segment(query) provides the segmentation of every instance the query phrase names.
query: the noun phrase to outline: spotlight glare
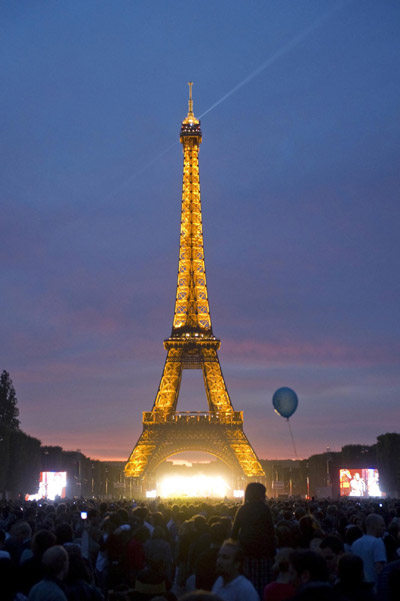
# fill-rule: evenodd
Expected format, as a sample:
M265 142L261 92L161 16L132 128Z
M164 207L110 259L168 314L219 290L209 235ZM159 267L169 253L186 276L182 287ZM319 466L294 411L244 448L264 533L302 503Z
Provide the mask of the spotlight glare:
M223 498L229 494L229 486L221 476L212 477L199 474L195 476L167 476L160 482L159 489L159 496L163 498L171 498L182 497Z

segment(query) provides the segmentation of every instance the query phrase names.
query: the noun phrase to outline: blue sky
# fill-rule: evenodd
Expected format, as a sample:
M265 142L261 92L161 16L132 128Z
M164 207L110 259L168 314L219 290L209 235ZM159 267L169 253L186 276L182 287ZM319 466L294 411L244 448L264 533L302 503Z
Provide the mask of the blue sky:
M81 449L92 457L127 458L141 431L141 411L151 409L166 356L162 344L172 326L178 258L182 161L178 128L187 111L187 81L193 80L194 112L202 117L203 143L199 154L208 291L214 332L221 340L220 360L234 408L244 410L246 432L260 458L293 457L287 424L272 411L272 394L280 385L295 388L300 403L291 423L300 457L350 443L372 444L380 433L399 430L399 225L400 93L400 5L396 0L305 1L84 1L61 2L3 2L0 8L1 93L0 252L2 278L0 368L9 371L17 391L22 428L46 443ZM207 409L199 373L184 372L179 409Z

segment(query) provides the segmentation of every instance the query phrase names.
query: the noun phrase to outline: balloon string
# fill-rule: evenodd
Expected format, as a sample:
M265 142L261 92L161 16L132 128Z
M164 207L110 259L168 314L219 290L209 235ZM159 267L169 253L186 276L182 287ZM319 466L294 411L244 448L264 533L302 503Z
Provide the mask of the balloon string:
M292 440L295 456L297 460L298 458L298 457L295 443L290 423L289 418L287 418L287 422L289 427L290 435Z

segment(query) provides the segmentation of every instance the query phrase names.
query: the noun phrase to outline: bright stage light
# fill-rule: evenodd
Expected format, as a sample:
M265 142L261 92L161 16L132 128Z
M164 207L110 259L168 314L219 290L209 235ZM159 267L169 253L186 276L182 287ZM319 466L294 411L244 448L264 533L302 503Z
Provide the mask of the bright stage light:
M163 498L189 497L216 498L223 498L229 494L230 490L229 486L222 477L210 477L202 474L188 477L182 476L167 476L159 483L159 496Z
M244 496L244 490L234 490L233 493L233 497L236 498L243 498Z
M40 472L39 489L37 494L27 496L27 500L37 500L45 498L49 500L55 500L56 497L65 498L66 496L67 476L67 472Z
M156 498L157 496L157 492L154 488L154 490L147 490L146 493L146 498Z

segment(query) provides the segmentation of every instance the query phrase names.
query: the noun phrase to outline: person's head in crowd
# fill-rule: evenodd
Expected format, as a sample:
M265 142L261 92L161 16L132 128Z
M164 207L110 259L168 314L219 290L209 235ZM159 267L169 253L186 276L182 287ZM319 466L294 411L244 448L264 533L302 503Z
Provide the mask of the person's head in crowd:
M145 568L139 571L136 578L134 590L136 594L135 599L151 599L156 596L164 596L167 592L167 586L165 577L158 572L158 571L151 568Z
M56 515L55 514L55 506L50 503L45 503L44 506L47 515L52 514Z
M346 553L339 557L337 574L340 584L348 588L356 588L364 581L364 567L362 558L357 555L350 553Z
M149 529L145 526L145 525L141 524L133 531L133 536L135 540L142 544L144 544L151 536Z
M34 530L36 520L37 506L32 505L28 507L27 507L24 513L24 517L25 521L27 521L31 527L32 531Z
M221 525L224 527L226 534L225 538L229 538L232 530L232 521L231 517L225 516L221 516L219 522L220 520Z
M223 543L218 553L216 564L216 573L222 577L225 583L231 582L233 580L242 573L244 556L243 552L238 542L232 539L226 539Z
M332 584L337 580L337 576L338 564L340 558L344 553L344 545L341 539L335 535L331 535L324 538L321 542L319 548L319 552L324 559L326 563L328 570L329 576L329 580Z
M209 530L211 539L211 546L215 548L218 547L219 549L226 538L226 530L222 523L218 521L211 525Z
M40 528L45 529L50 531L54 531L55 527L55 525L54 521L51 517L47 516L46 516L44 520L40 524Z
M23 520L23 513L20 507L16 507L10 512L8 520L8 525L12 528L13 525L18 522L22 522Z
M144 507L139 506L135 508L134 508L132 512L133 517L139 521L147 521L147 520L149 513L148 509Z
M312 536L310 540L309 545L310 550L314 551L315 552L319 552L322 540L324 539L324 533L320 530L316 529L318 530L313 531Z
M92 508L87 512L87 523L91 526L98 526L100 523L101 517L100 513L96 509Z
M57 544L59 545L63 545L67 543L72 543L73 539L73 531L71 525L67 523L62 523L57 526L55 530L55 534L57 538Z
M14 601L16 597L15 596L17 592L17 566L8 558L0 558L0 597L2 601Z
M129 522L129 514L127 510L123 508L119 508L116 512L120 519L120 524L128 524Z
M53 579L64 580L68 574L69 560L68 554L64 547L60 545L56 545L46 550L42 558L42 565L44 569L45 577Z
M316 527L315 521L313 520L312 516L308 515L303 515L299 520L299 527L302 533L308 534L312 534Z
M255 502L264 501L266 497L266 489L264 485L260 483L256 482L252 482L247 485L245 493L244 502L247 503Z
M168 523L172 518L173 514L172 513L172 509L168 507L164 507L162 510L162 513L165 524L169 524ZM159 506L159 509L161 512L160 508Z
M366 534L374 537L378 538L382 537L385 531L385 522L382 516L377 514L371 513L366 517L365 522L365 528Z
M220 522L221 518L219 515L214 515L216 514L209 516L207 520L208 525L211 526L215 523L218 522Z
M121 516L115 511L109 515L109 520L113 528L113 530L115 530L121 526L122 524Z
M160 512L162 511L156 511L151 514L151 522L154 527L159 526L163 528L165 528L165 519L163 513Z
M361 514L353 514L350 519L350 523L353 525L357 526L361 529L363 528L364 524L364 520Z
M338 513L338 509L336 505L330 504L332 505L328 505L326 512L327 517L331 518L336 518Z
M291 553L289 559L289 563L290 581L296 589L310 582L328 582L328 570L325 561L320 554L314 552L309 550L296 550Z
M55 546L57 542L56 536L53 532L46 530L40 530L33 535L31 546L32 552L35 557L42 557L46 550L53 546Z
M56 527L61 524L68 523L70 523L70 516L65 512L59 513L56 517L55 521Z
M276 526L276 531L277 545L279 548L283 548L294 547L292 532L289 527L282 525Z
M182 525L185 521L189 519L189 515L187 511L183 509L177 513L175 519L177 525Z
M171 549L169 544L165 541L161 539L149 539L145 545L145 556L147 565L152 569L156 571L160 574L166 576L169 571L171 560Z
M278 581L281 583L289 583L291 575L289 571L290 559L293 549L289 548L282 548L277 551L275 556L274 563L272 567L272 571L276 581Z
M100 526L101 529L104 534L110 535L116 527L115 523L111 520L111 516L106 515L108 516L105 516Z
M57 517L61 514L66 513L66 504L64 503L59 503L56 508L56 513Z
M68 565L68 573L65 579L69 583L79 582L83 580L89 584L91 583L91 572L88 564L83 558L80 546L76 544L65 546L65 550L67 551L69 560Z
M355 525L350 525L346 528L344 538L345 549L350 551L351 546L355 541L363 536L363 532L361 528L359 526Z
M102 517L104 517L108 510L108 504L104 501L100 503L99 508L100 513Z
M208 529L208 525L205 516L198 514L193 517L194 526L196 531L196 532L201 533L206 532Z
M397 540L400 530L399 525L399 521L397 517L394 517L390 522L388 526L388 532Z
M17 521L13 526L11 531L11 535L16 539L21 542L27 541L31 538L32 534L32 530L30 525L25 521Z
M188 536L190 536L194 531L194 524L192 519L186 519L181 525L179 531L179 536L183 537Z
M312 514L315 520L321 525L324 519L324 513L321 509L317 507L312 512Z
M298 521L304 516L306 516L306 510L301 506L297 506L294 511L294 516L297 521Z
M0 550L3 549L5 541L6 541L6 532L2 529L0 529Z
M192 592L187 593L179 598L179 601L222 601L221 597L209 591L201 590L197 590Z
M384 544L386 549L387 559L388 562L394 561L399 559L399 556L397 552L398 548L398 539L397 535L393 536L390 532L385 532L384 539Z
M153 532L151 536L152 539L157 539L166 541L167 539L166 531L165 530L162 526L158 525L156 527L155 525ZM146 527L145 528L148 530Z

